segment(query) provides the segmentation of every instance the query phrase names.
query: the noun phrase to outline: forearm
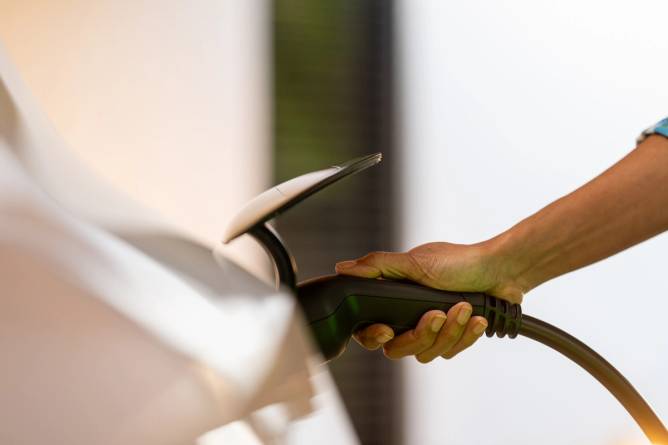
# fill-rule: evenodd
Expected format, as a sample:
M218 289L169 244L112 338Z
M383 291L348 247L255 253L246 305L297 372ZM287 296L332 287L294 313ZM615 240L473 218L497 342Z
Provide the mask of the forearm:
M554 202L510 229L486 243L499 265L504 280L509 280L526 292L544 282L553 278L603 259L668 229L668 139L660 136L651 136L615 165L596 178L572 193Z

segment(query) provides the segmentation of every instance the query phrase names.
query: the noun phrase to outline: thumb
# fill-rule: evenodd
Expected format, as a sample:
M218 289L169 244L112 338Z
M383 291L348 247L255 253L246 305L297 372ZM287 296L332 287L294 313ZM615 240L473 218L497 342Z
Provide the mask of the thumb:
M346 261L336 264L336 272L340 274L369 278L408 279L414 281L419 281L423 274L413 258L407 253L374 252L356 260Z

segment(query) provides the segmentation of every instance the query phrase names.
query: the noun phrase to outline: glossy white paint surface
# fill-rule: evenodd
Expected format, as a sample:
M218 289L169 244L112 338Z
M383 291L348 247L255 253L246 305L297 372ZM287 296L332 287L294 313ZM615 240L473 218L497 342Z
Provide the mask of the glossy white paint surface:
M229 222L223 234L223 242L227 243L244 233L251 227L306 191L326 179L341 170L338 166L308 173L291 179L265 191L250 201L243 207L238 212Z
M7 298L2 300L0 348L3 357L0 435L8 443L101 443L150 444L193 443L201 433L238 419L229 430L205 438L206 443L251 443L281 440L291 444L312 443L319 429L336 432L332 443L355 443L354 435L324 367L317 371L307 363L309 349L291 296L274 291L224 257L230 253L259 272L263 268L252 251L213 249L229 213L266 186L270 161L267 144L267 104L263 2L84 2L18 1L0 0L0 193L0 273ZM243 423L245 433L233 428Z

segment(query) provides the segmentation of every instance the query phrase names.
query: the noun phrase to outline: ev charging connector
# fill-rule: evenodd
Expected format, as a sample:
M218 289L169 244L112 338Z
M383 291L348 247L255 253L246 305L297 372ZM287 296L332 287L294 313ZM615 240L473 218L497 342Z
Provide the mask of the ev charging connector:
M231 221L224 236L225 244L245 233L250 234L264 247L273 260L278 282L294 293L300 304L315 341L326 360L331 360L342 354L353 333L364 326L376 323L388 324L398 334L413 328L425 312L436 309L446 312L458 302L467 301L473 308L473 315L483 316L488 320L487 336L515 338L518 334L533 339L561 353L583 368L611 392L630 414L653 444L668 445L668 431L648 404L628 381L605 359L576 338L550 324L524 314L520 306L482 293L441 291L405 281L379 280L336 275L325 276L297 284L296 264L286 245L268 221L318 191L349 175L365 169L382 161L379 153L352 160L340 165L299 176L267 190L248 203Z

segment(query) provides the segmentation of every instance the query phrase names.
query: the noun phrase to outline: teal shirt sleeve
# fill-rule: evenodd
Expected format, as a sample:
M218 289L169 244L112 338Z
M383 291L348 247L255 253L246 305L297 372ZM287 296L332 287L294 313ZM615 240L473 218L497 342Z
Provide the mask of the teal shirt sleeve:
M649 136L655 134L661 135L668 138L668 118L665 118L656 124L642 132L640 136L636 139L638 144L642 142Z

